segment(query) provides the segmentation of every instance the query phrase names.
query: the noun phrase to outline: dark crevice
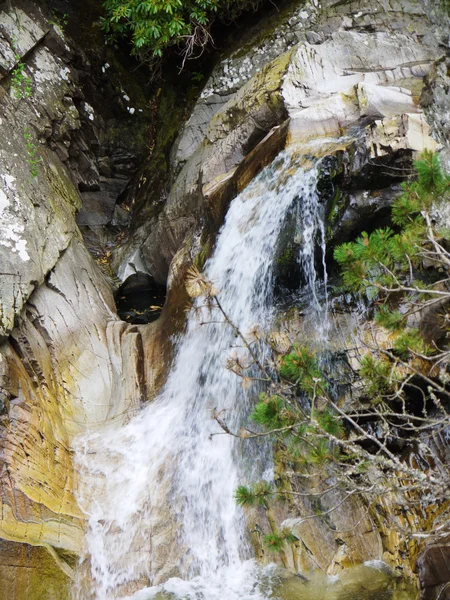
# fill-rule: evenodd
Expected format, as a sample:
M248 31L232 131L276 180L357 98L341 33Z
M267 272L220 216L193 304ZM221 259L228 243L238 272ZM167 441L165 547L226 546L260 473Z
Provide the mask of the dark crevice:
M166 297L166 287L159 284L149 275L141 272L137 272L127 278L117 291L115 297L118 315L123 321L133 324L146 324L157 320L161 313Z

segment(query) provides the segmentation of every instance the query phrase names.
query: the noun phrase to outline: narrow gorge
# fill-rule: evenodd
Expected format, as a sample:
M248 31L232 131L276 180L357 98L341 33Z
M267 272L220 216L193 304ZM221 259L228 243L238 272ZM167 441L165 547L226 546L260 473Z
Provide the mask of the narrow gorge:
M297 0L254 3L242 14L213 25L214 42L195 60L187 60L173 47L152 71L131 54L129 42L105 34L103 2L7 0L0 3L0 503L0 599L13 600L444 600L450 596L449 446L449 205L450 11L445 0Z

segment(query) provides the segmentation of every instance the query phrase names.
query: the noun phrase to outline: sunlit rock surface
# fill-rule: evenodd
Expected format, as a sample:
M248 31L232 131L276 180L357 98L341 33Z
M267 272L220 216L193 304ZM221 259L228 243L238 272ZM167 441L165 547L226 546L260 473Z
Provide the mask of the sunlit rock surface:
M109 144L103 118L86 100L80 85L80 64L87 71L90 67L81 49L74 67L74 55L61 28L49 22L51 14L35 2L3 3L0 14L0 264L0 527L1 597L10 600L67 598L74 567L83 543L84 517L75 500L71 441L78 433L111 420L125 420L150 395L158 368L146 373L150 362L144 358L144 346L138 328L132 328L118 319L111 285L87 250L76 222L76 212L86 204L85 190L97 191L99 196L114 188L117 195L126 183L125 167L136 158L136 140L124 147L116 140L106 182L99 173L100 165L89 146L91 140L101 154ZM119 127L113 113L128 114L123 106L122 91L116 106L109 107L109 131ZM161 351L146 344L152 365L157 365ZM13 74L19 68L24 77L21 83L14 83Z
M419 0L395 0L335 2L324 0L319 7L317 2L293 2L291 7L217 66L173 148L170 180L163 196L145 198L140 226L114 258L121 279L135 271L149 272L160 284L168 283L168 298L160 320L149 326L131 326L118 319L110 283L87 250L74 218L82 207L79 224L100 237L114 210L114 194L123 188L122 174L131 172L137 157L122 150L114 157L94 157L82 133L90 126L88 137L106 137L105 121L83 96L71 60L73 51L60 28L49 25L48 15L33 2L20 2L11 15L3 3L0 15L0 102L1 106L0 173L0 356L1 572L0 595L12 600L32 599L53 600L67 598L67 586L83 543L84 517L75 500L71 442L76 435L91 428L124 422L151 398L163 379L170 354L169 336L182 329L187 298L181 283L189 264L206 260L231 199L287 144L310 143L310 154L333 155L335 151L322 145L320 138L350 136L350 144L340 142L340 151L348 153L357 129L360 148L351 155L363 162L437 147L421 108L424 78L428 78L427 117L444 142L448 127L447 100L440 84L449 82L439 46ZM289 558L293 571L319 568L331 574L364 560L387 559L394 564L404 550L395 535L361 513L361 507L354 503L332 517L343 530L360 519L364 529L339 541L321 524L298 522L294 525L305 545L300 556ZM350 223L349 232L371 204L389 203L395 191L388 184L386 195L369 195L361 186L339 214L339 225ZM18 64L23 59L32 94L12 87L11 74ZM116 173L111 202L104 205L95 194ZM420 568L438 551L430 546ZM426 582L423 587L435 587L433 576Z
M234 171L249 155L271 130L289 119L289 134L277 137L280 150L286 143L303 143L311 139L319 145L321 137L346 135L353 129L386 119L386 132L378 135L392 136L386 149L437 147L422 116L419 102L424 80L433 65L443 54L427 20L421 2L389 2L376 11L370 2L354 1L343 4L323 3L320 9L310 2L296 7L277 22L268 24L264 42L257 36L253 46L250 41L216 67L172 150L172 177L162 196L147 194L147 203L133 238L119 250L115 258L116 264L133 264L139 256L139 268L148 271L161 282L166 282L172 257L183 244L192 245L190 239L202 236L202 223L212 223L211 231L217 228L217 214L222 215L230 196L230 180ZM399 124L398 134L391 131L396 120ZM217 205L211 200L211 189L215 190ZM259 151L255 165L263 166ZM222 186L229 188L223 196ZM156 212L151 206L160 206Z

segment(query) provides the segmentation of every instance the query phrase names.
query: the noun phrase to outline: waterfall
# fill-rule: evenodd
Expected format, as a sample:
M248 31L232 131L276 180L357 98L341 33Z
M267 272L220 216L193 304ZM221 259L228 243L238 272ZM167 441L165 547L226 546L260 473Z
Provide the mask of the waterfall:
M189 313L186 332L179 340L170 374L160 395L124 427L90 434L77 442L77 460L80 477L79 503L88 516L87 553L90 558L92 589L89 597L102 600L124 597L143 587L133 598L145 600L164 590L178 598L213 600L261 600L266 597L258 585L257 570L247 538L243 512L235 503L234 492L239 483L252 477L247 463L255 463L254 479L262 476L257 457L246 462L243 455L251 452L252 444L224 434L212 417L213 411L223 414L231 430L237 430L245 422L255 390L244 391L239 378L223 366L230 351L241 355L243 351L231 327L223 323L221 315L201 308L201 297ZM268 167L232 202L212 256L205 266L206 278L213 282L227 316L247 335L255 325L268 329L272 317L272 262L278 237L288 210L296 200L306 205L316 202L317 168L302 171L294 154L285 151ZM314 254L312 224L306 224L305 232L310 231L308 252ZM80 581L76 587L75 597L85 600L87 596ZM309 260L304 249L303 261Z
M325 346L328 338L329 330L328 291L327 293L328 280L326 264L326 242L325 219L325 207L320 203L316 187L316 180L311 180L308 192L303 194L301 201L297 203L296 210L298 239L301 248L298 259L300 263L306 284L301 292L308 311L312 318L315 342L321 346ZM318 277L316 266L316 249L320 252L322 279Z

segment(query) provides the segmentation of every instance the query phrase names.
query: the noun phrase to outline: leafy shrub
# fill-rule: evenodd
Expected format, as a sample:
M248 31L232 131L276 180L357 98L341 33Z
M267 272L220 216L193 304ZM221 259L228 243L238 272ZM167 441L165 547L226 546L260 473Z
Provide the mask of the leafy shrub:
M143 58L161 57L166 48L173 45L181 46L185 55L192 55L196 49L202 50L211 40L210 27L215 18L226 19L232 19L239 15L242 11L256 8L261 0L104 0L104 7L107 15L102 21L103 28L108 33L131 38L133 46L133 53Z

